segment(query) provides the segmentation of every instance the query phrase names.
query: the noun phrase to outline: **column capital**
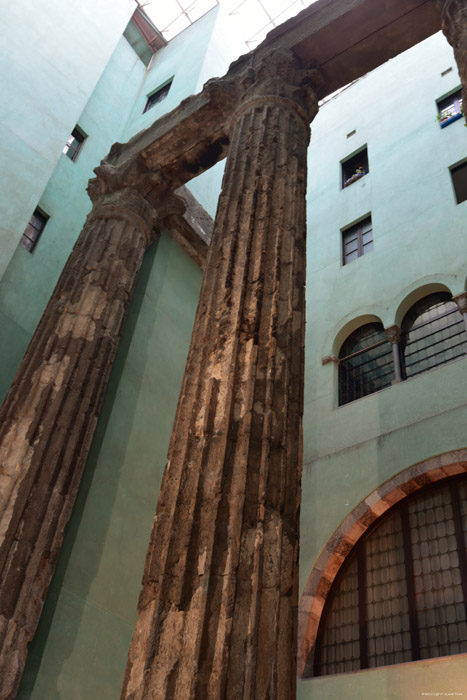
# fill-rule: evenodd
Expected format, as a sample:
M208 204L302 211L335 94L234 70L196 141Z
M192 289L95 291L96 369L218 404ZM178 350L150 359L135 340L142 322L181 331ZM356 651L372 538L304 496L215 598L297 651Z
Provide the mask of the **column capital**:
M467 313L467 292L465 291L452 297L452 299L457 305L460 313L463 314Z
M239 117L246 109L262 104L278 103L299 115L308 127L318 110L318 102L317 93L325 80L317 68L303 68L290 50L284 49L274 49L260 56L255 53L240 57L231 67L226 77L209 81L204 88L208 94L219 92L233 96L237 106L230 121L230 130Z
M388 339L391 344L399 344L402 332L400 327L396 325L391 326L386 328L385 331Z
M97 177L90 179L87 190L94 207L88 217L105 219L110 218L122 218L135 224L143 231L148 247L159 235L165 218L175 214L183 215L186 205L181 198L170 192L160 193L156 196L152 193L151 200L134 187L124 186L114 190L111 186L116 184L102 176L96 169Z
M449 42L455 49L464 38L467 27L467 0L436 0L437 6L441 13L442 27L443 31Z

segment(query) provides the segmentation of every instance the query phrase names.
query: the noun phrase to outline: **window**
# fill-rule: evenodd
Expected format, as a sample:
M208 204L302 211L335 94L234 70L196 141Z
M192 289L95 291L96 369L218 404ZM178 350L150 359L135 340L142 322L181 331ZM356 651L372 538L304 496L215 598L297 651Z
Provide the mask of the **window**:
M343 405L362 397L373 393L390 385L394 378L393 355L391 344L381 323L371 323L360 327L349 336L342 346L339 356L339 405Z
M367 148L365 147L356 154L342 162L342 187L345 188L347 187L357 180L360 179L369 172L369 168Z
M403 377L409 378L454 360L467 353L467 338L463 319L456 304L448 292L437 292L422 299L411 308L404 318L401 325L402 334L400 343Z
M358 223L342 231L343 257L343 264L345 265L357 258L369 252L373 249L373 239L371 215Z
M170 79L167 83L148 96L146 105L142 113L144 113L151 109L154 105L164 100L167 96L169 92L173 79Z
M457 204L459 204L467 199L467 161L455 167L451 168L450 172L456 197Z
M438 118L440 123L440 127L443 128L449 124L461 118L463 114L462 107L462 90L460 88L447 97L437 101L438 113Z
M36 208L20 240L20 245L27 250L32 253L47 222L49 217L40 209Z
M363 539L355 547L347 563L334 582L325 605L315 647L313 675L319 676L467 652L467 567L465 543L467 536L467 475L428 487L398 504L379 520Z
M73 161L76 161L79 152L86 138L86 134L80 130L77 125L73 130L64 147L63 152L69 158Z

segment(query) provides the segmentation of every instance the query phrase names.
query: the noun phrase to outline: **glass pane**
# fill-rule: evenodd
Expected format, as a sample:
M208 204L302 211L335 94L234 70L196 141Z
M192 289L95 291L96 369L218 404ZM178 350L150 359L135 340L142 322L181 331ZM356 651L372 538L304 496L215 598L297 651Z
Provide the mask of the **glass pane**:
M401 515L397 511L380 525L366 543L366 606L368 649L368 664L370 668L412 660L406 579Z
M403 335L401 340L405 369L405 376L408 378L453 360L467 353L467 338L463 320L456 305L447 293L437 293L429 296L414 305L402 322Z
M339 404L341 405L375 392L391 384L394 377L392 346L387 339L386 334L381 324L374 323L365 325L353 333L342 346L339 356L340 360L339 371Z
M360 668L359 627L358 594L358 572L356 559L348 569L333 593L332 604L327 614L321 649L320 670L320 675L357 670Z
M445 486L413 501L409 505L409 512L414 573L414 580L421 659L430 658L458 653L462 642L467 642L463 596L451 497L449 486Z

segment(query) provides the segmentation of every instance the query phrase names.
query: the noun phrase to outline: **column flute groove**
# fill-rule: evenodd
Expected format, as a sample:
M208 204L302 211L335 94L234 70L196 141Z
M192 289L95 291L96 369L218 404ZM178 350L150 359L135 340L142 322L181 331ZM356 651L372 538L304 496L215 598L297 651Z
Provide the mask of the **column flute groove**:
M295 692L295 648L297 591L298 515L303 367L305 201L308 124L317 112L317 101L312 87L317 73L299 68L290 53L279 51L260 62L255 56L237 80L240 109L232 115L230 146L211 246L207 259L189 354L146 562L138 620L132 640L121 700L220 700L264 700L292 700ZM283 634L287 643L277 642Z
M180 204L169 196L158 211L135 190L128 188L107 195L98 184L93 187L94 207L64 269L3 405L1 413L0 447L0 697L4 700L15 698L27 654L27 646L35 631L62 542L65 526L70 516L121 331L145 250L157 234L158 222Z

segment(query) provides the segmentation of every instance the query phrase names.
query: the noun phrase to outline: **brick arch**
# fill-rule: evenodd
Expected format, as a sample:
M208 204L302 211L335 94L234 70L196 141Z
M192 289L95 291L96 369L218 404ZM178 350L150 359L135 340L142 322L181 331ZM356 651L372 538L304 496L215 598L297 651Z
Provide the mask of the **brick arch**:
M306 675L309 668L308 660L315 641L322 612L335 577L355 545L373 523L389 509L401 500L427 485L467 471L467 447L436 456L413 465L394 476L372 492L353 509L331 536L318 558L307 579L299 604L298 651L298 672L300 676Z

